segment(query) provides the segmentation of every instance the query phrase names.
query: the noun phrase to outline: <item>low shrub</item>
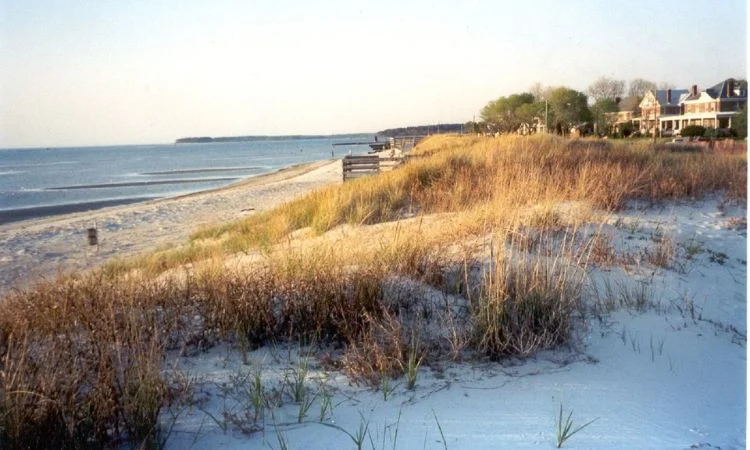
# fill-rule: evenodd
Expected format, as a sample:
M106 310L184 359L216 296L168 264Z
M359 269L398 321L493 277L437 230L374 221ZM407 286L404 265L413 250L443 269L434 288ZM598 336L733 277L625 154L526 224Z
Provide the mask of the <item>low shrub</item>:
M689 125L682 128L680 132L681 136L686 137L703 137L707 131L705 127L698 125Z

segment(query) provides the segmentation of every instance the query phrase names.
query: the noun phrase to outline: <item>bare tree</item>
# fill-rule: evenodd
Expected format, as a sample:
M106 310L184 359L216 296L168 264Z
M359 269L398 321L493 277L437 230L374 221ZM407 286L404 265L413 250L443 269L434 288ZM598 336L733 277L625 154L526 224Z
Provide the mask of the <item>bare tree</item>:
M540 82L537 81L530 86L529 91L533 96L535 101L540 101L549 100L550 96L555 87L545 86Z
M607 99L614 100L618 97L622 96L625 90L625 81L612 79L602 76L590 85L587 90L588 94L597 101Z
M656 83L645 79L637 78L630 81L629 85L628 94L630 96L643 97L648 90L656 91L657 87Z

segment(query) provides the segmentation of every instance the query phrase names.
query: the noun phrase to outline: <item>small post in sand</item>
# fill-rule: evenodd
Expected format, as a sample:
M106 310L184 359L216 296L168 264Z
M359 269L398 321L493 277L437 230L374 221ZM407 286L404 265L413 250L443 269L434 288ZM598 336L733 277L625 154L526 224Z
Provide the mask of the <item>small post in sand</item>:
M99 249L98 238L98 234L97 229L96 222L94 222L94 226L92 228L88 228L87 231L88 244L92 246L96 245L97 249L96 250L98 254Z

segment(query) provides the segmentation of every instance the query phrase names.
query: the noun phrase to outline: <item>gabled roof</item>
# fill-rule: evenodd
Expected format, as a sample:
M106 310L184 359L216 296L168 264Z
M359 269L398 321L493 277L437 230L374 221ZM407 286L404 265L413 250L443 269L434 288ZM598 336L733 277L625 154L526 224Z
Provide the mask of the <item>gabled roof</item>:
M706 90L702 91L699 91L696 96L691 94L684 100L687 101L694 101L698 100L707 101L711 101L717 98L712 95Z
M689 91L686 89L671 89L671 102L667 102L667 90L658 90L654 93L658 103L662 106L671 105L678 105L689 96Z

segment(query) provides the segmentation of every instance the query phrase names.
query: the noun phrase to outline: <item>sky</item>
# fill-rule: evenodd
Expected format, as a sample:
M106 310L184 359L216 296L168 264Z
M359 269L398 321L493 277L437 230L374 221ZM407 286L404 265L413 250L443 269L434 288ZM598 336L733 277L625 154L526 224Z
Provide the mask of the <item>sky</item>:
M548 86L564 85L582 91L600 76L628 80L642 78L686 88L693 84L706 88L728 77L747 77L747 9L745 0L656 0L406 1L162 0L0 0L0 148L169 143L180 137L371 132L401 126L471 121L491 99L528 90L536 81Z

